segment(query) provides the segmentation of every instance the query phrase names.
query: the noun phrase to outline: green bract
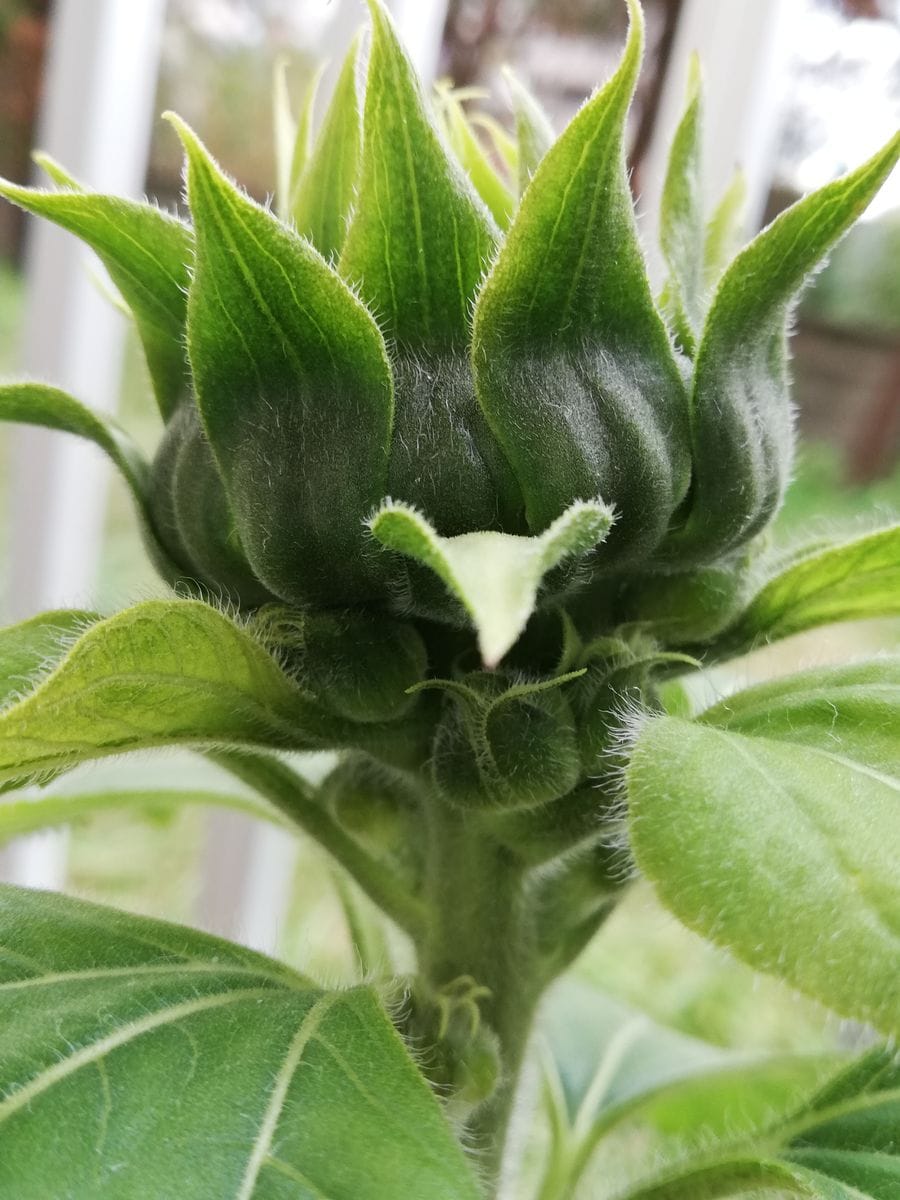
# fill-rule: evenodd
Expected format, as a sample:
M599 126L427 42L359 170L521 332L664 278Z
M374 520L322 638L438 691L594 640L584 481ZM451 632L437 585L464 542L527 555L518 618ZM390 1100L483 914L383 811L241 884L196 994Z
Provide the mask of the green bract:
M440 1200L498 1194L506 1130L538 1001L602 925L640 869L684 924L847 1017L900 1036L900 659L815 670L746 689L696 714L685 681L700 668L827 622L900 615L900 525L784 551L770 533L794 459L786 336L797 293L871 199L900 156L900 136L854 172L801 200L740 249L741 175L710 214L701 200L702 84L695 65L668 166L658 233L668 276L658 297L649 284L628 179L625 130L643 53L643 16L636 0L621 65L556 139L535 98L509 73L515 138L443 83L432 102L423 92L381 0L373 0L365 77L356 39L313 139L315 82L294 120L281 68L276 83L277 190L273 210L249 198L176 115L169 118L185 149L188 220L89 191L46 157L51 192L0 183L0 195L78 235L97 251L134 319L165 430L150 462L117 425L56 388L31 382L0 386L0 420L31 422L93 440L125 476L152 560L175 593L105 618L87 611L55 611L0 632L0 791L49 782L48 795L0 803L0 839L111 807L219 803L310 834L344 870L336 883L365 976L383 971L391 939L357 900L358 889L411 940L415 965L386 1002L369 988L329 993L276 964L192 934L10 890L0 900L0 1192L11 1197L155 1195ZM550 1143L539 1200L571 1200L600 1139L636 1115L659 1132L740 1134L740 1145L638 1182L632 1200L694 1200L768 1187L788 1195L893 1199L897 1190L897 1064L880 1050L809 1098L830 1062L737 1060L570 996L560 1017L545 1019ZM64 774L86 761L174 745L204 754L241 781L241 789L74 786ZM314 750L336 756L318 786L291 759ZM597 1025L572 1049L566 1034L573 1008ZM97 1125L85 1138L75 1108Z

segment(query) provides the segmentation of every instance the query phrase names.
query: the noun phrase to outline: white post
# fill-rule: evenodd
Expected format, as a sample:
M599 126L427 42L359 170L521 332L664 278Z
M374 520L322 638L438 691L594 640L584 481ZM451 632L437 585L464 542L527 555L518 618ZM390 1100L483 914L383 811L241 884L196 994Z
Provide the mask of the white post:
M139 196L144 185L166 0L56 0L45 76L38 144L92 188ZM46 607L89 602L98 562L105 504L106 466L93 446L36 428L11 431L10 513L11 537L7 620L18 620ZM36 218L28 223L25 307L19 375L58 384L97 409L113 410L118 394L125 328L123 318L102 295L93 278L91 255L70 235ZM6 874L15 881L32 886L61 887L65 877L65 839L57 835L45 836L10 849Z
M748 181L747 232L758 230L768 193L792 38L792 22L803 10L792 0L685 0L661 97L659 113L642 172L641 210L644 240L654 284L661 284L663 271L658 244L658 215L669 147L683 108L690 56L695 50L700 56L705 86L704 171L707 205L712 208L724 192L738 164L743 170Z
M391 0L390 6L401 37L426 88L434 81L438 66L448 5L447 0Z

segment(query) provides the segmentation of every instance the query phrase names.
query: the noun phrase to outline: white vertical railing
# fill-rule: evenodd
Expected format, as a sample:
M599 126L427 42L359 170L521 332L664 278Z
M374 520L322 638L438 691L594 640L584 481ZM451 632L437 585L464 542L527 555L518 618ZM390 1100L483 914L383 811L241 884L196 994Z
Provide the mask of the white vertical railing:
M166 0L56 0L44 81L44 100L37 143L90 186L127 195L139 195L144 183ZM105 502L106 465L91 446L37 429L11 430L10 513L11 531L6 620L16 620L48 607L88 601L99 558ZM26 249L24 323L18 374L60 385L98 409L113 410L118 396L124 333L123 320L93 282L91 257L75 239L43 221L29 221ZM65 881L65 837L53 833L19 841L5 855L5 875L18 883L59 888Z

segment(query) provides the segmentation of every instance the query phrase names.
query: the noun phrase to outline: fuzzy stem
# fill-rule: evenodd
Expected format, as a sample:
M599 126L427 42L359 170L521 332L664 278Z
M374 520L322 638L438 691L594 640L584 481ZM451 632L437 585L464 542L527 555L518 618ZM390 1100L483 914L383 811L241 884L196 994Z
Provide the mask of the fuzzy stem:
M489 991L479 1003L483 1019L499 1042L501 1075L495 1093L476 1110L467 1127L467 1140L492 1186L496 1183L501 1167L505 1141L528 1038L541 989L524 904L522 866L509 851L487 836L480 822L435 800L428 805L429 843L428 889L434 920L427 939L419 946L419 969L431 989L438 990L467 975Z
M280 761L261 755L223 751L209 754L210 758L253 788L320 844L353 878L374 903L415 941L424 940L428 926L428 914L425 906L398 883L393 873L364 850L356 840L343 830L317 798L313 786Z

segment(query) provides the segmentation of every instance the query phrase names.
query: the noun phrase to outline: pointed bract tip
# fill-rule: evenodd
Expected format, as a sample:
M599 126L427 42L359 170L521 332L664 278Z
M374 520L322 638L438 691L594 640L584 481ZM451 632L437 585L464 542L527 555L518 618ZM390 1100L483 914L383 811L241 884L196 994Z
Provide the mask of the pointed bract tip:
M165 110L161 115L161 119L166 122L173 128L185 147L188 148L188 144L199 145L199 139L190 126L177 113L172 110Z
M629 15L629 24L625 46L617 68L610 80L594 94L594 98L605 93L610 86L614 86L614 79L629 79L629 102L633 96L644 55L645 39L645 20L642 7L638 0L627 0Z
M0 175L0 195L11 201L15 201L21 196L27 193L28 189L23 188L12 181Z
M82 184L55 159L50 155L40 150L34 150L31 156L34 163L49 176L58 187L82 193L85 189Z
M629 43L634 38L638 38L642 46L645 32L645 20L642 6L639 0L626 0L629 14Z
M188 168L195 171L210 171L217 175L223 174L200 138L189 124L175 112L168 110L162 114L162 119L168 122L175 131L181 142L186 156Z
M390 28L392 24L388 10L382 0L366 0L366 2L372 24Z
M892 154L894 158L895 162L900 158L900 131L899 129L888 143L886 149L889 156Z
M694 50L689 57L687 83L687 98L689 104L695 102L702 97L703 85L703 72L701 59L698 51Z

